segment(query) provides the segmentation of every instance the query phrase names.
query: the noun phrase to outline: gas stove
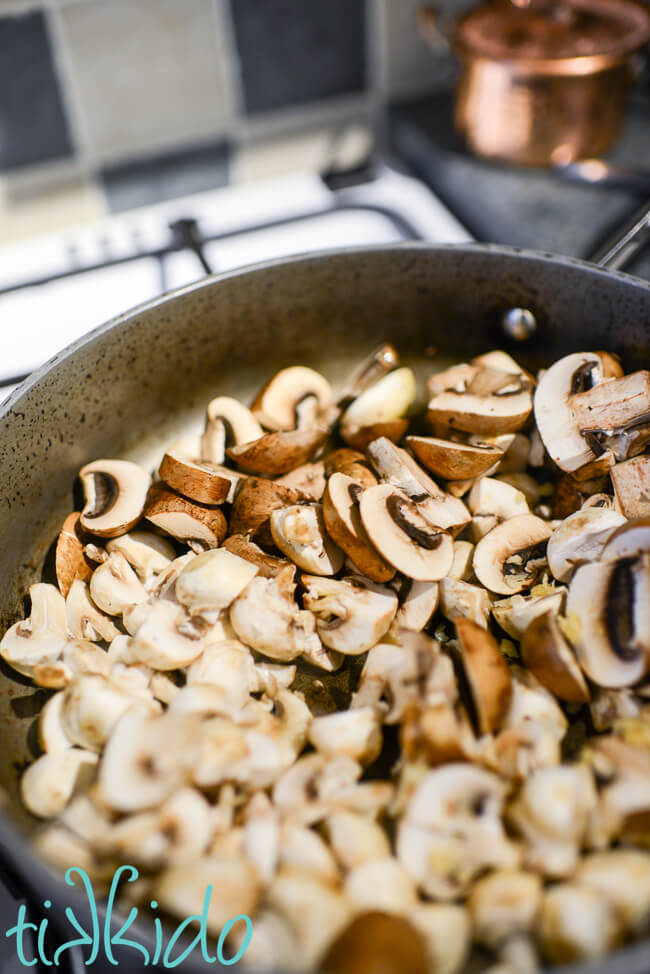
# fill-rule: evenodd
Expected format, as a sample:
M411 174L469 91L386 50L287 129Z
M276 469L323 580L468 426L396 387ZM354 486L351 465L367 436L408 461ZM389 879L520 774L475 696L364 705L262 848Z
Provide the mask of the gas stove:
M442 243L465 242L472 238L462 225L423 183L385 164L365 165L351 171L319 174L307 171L266 182L233 186L117 214L95 223L0 249L0 397L72 341L112 317L154 297L193 282L204 276L268 259L324 249L422 239Z

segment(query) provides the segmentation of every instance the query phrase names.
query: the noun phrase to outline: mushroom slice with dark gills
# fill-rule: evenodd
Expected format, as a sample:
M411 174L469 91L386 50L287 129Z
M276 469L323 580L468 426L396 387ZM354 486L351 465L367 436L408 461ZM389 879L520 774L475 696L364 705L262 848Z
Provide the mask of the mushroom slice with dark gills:
M95 461L81 468L79 475L84 491L86 502L80 516L81 527L93 534L103 537L116 537L127 532L135 525L142 515L150 483L150 476L136 464L130 461L109 459Z
M327 429L323 427L310 427L305 429L267 433L255 440L228 448L227 455L240 469L249 474L261 474L275 477L289 472L309 461L325 442L328 435Z
M310 368L302 366L291 366L276 373L258 395L251 407L252 415L267 429L273 431L289 431L327 425L332 409L333 399L330 384L321 374Z
M477 726L478 733L482 735L499 730L508 710L512 693L512 686L509 670L499 646L493 636L485 629L468 619L458 618L455 622L456 630L460 645L458 661L466 677Z
M201 458L219 464L224 464L227 447L254 440L263 435L263 429L251 411L237 400L230 397L221 396L212 400L208 406L204 433L201 438Z
M606 353L585 352L570 354L558 360L542 374L535 393L534 406L536 424L543 443L552 460L564 471L572 472L596 458L596 454L582 435L572 408L572 397L590 389L609 377L622 375L622 370L618 362Z
M306 591L303 600L305 606L316 618L316 628L321 640L328 647L346 655L360 655L376 645L388 630L397 611L398 599L392 589L372 583L363 578L356 576L341 580L305 575L301 579Z
M276 545L288 558L304 571L320 575L334 575L342 568L344 559L342 552L326 533L321 506L316 504L306 505L297 505L281 508L273 512L270 519L271 532Z
M423 581L437 581L446 576L453 561L453 542L451 534L430 520L422 506L410 498L406 492L389 484L383 484L367 489L361 496L359 508L363 525L374 546L386 560L407 577Z
M574 648L580 667L596 685L611 688L630 686L640 681L647 671L650 660L650 553L635 557L584 565L577 570L570 584L566 604L566 624L563 628Z
M416 501L424 516L443 529L447 529L455 536L470 522L470 515L464 503L459 499L444 492L404 449L397 446L385 437L380 437L368 446L368 452L376 469L383 481L402 489L412 500Z
M486 534L476 545L473 562L474 571L481 584L494 593L509 595L531 588L536 582L541 571L546 565L546 543L552 532L552 525L532 514L523 514L509 519L498 525Z
M531 621L523 635L521 643L522 658L527 667L545 688L554 694L558 699L571 703L589 703L590 693L583 674L571 648L561 631L555 612L549 611Z
M487 445L473 445L434 437L416 436L408 436L405 441L420 462L435 475L447 480L463 480L476 478L487 474L504 455L504 451L495 446Z
M533 408L533 399L530 379L522 373L514 374L485 367L478 370L467 386L467 392L446 391L434 395L428 405L427 420L436 427L440 425L453 429L475 434L494 435L515 432L525 424Z
M382 558L373 547L361 520L359 509L359 501L364 488L360 482L342 473L334 473L328 480L323 499L323 515L328 534L345 553L359 570L374 582L388 582L395 574L395 569Z

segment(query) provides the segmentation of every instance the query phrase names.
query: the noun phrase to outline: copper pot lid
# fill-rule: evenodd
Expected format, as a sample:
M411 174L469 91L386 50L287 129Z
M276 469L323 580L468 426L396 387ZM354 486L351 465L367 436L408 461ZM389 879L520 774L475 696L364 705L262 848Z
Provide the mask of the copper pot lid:
M454 45L461 54L493 60L548 62L563 73L582 73L582 69L596 70L624 60L650 40L650 8L633 0L511 0L490 0L485 4L464 16L457 25L454 34Z

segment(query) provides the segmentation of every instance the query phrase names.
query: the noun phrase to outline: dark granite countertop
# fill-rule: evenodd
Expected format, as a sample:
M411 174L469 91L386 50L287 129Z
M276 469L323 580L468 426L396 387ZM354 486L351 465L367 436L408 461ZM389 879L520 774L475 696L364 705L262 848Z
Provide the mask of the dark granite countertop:
M643 204L643 198L626 191L567 181L548 171L496 164L475 158L465 150L452 122L453 91L445 88L425 98L393 105L390 109L388 131L391 151L429 184L478 240L502 243L580 257L589 257L601 243ZM650 170L650 95L638 92L631 98L623 133L607 158L621 165ZM624 270L650 280L650 244Z

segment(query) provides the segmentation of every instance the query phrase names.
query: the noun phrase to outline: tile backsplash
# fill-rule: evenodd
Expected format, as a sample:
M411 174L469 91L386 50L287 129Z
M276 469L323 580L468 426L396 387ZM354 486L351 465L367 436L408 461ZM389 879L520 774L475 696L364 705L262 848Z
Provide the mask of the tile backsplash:
M418 34L416 15L418 0L106 0L0 0L0 174L13 179L16 171L29 170L31 182L46 185L66 158L87 175L105 173L122 198L128 198L120 168L132 162L155 166L160 157L193 149L217 153L223 171L225 158L218 146L249 144L262 134L307 131L328 119L369 117L383 100L426 91L440 79L440 66Z

